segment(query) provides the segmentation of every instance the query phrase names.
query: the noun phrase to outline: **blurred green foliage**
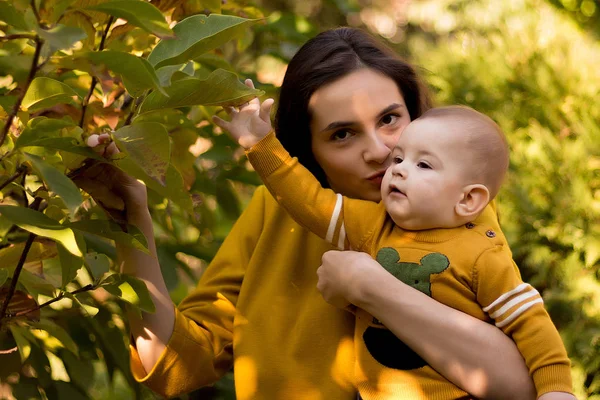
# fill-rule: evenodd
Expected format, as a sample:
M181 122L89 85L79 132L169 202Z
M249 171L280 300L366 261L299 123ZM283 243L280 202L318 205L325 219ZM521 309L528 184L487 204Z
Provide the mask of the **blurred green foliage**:
M600 91L599 4L598 0L423 1L369 0L269 0L216 2L161 0L151 2L174 22L198 13L217 12L249 18L266 17L265 23L246 31L243 36L195 59L193 65L162 72L161 83L180 80L190 74L202 80L218 67L252 79L270 96L275 96L287 63L301 44L323 29L343 25L360 26L387 40L401 55L418 64L438 104L466 104L493 117L506 132L511 148L510 174L498 198L502 224L524 278L539 290L571 356L576 394L579 399L600 399L600 106L596 100ZM141 116L139 122L160 122L170 134L172 162L193 197L193 214L165 192L151 191L151 204L162 271L175 302L179 302L192 288L259 182L235 144L207 121L218 107L194 105ZM99 309L95 317L72 318L80 313L68 305L44 308L42 315L70 333L78 353L55 331L45 335L36 330L33 338L20 331L29 347L27 361L23 366L18 352L0 356L0 381L13 387L15 398L42 398L49 387L60 398L153 398L148 390L134 383L128 370L126 329L123 314L124 304L106 296L85 294L82 305ZM26 40L0 42L0 103L6 114L10 112L19 83L25 82L34 48ZM88 107L87 131L100 131L127 117L129 106L122 82L107 75L98 86ZM142 28L125 24L112 28L105 48L146 57L158 39ZM89 88L90 76L60 62L63 55L44 64L39 75L58 79L84 98ZM84 50L96 49L107 16L96 11L82 14L68 11L65 23L95 34L95 40L81 42ZM231 374L214 386L186 396L192 399L235 399ZM67 103L42 110L37 116L78 120L79 114ZM1 190L5 197L12 196L15 203L23 200L23 189L36 190L31 175L27 181L18 181ZM85 234L88 249L114 257L113 244ZM0 219L0 235L22 245L27 237ZM41 4L40 15L52 23L61 11ZM52 201L44 212L54 218L65 206ZM86 198L89 215L96 219L104 214ZM52 274L53 262L42 263L47 280ZM35 17L25 12L17 24L26 24ZM25 10L29 2L18 0L14 6ZM7 140L1 152L12 150L13 143ZM103 3L99 0L87 0L83 6ZM14 336L2 339L14 345ZM34 380L30 365L38 372Z

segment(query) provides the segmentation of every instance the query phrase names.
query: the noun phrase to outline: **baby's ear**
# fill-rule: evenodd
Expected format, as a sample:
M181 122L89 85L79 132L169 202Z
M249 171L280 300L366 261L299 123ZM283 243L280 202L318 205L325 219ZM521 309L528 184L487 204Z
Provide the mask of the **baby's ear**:
M473 184L464 187L462 197L455 206L455 211L458 216L469 219L475 219L484 209L490 200L490 193L487 187L481 184Z

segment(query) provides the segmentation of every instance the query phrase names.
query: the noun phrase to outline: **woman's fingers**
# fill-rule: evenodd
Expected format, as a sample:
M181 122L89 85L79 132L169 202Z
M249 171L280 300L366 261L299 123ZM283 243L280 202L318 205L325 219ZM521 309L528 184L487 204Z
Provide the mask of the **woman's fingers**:
M268 98L270 99L265 100L260 107L259 116L263 121L268 122L270 121L270 115L271 109L274 103L274 99Z
M231 125L230 122L226 121L216 115L212 117L213 122L218 126L224 130L231 132L230 125Z
M119 153L121 153L120 152L114 141L111 141L106 147L105 152L105 156L113 156Z
M107 157L114 156L120 152L114 141L113 142L110 134L106 133L101 134L93 134L89 136L86 142L89 147L98 154Z
M255 97L247 103L245 104L248 105L260 106L260 100L257 98L259 97ZM255 88L253 81L250 79L246 79L244 83L245 83L246 86L252 89L256 89Z

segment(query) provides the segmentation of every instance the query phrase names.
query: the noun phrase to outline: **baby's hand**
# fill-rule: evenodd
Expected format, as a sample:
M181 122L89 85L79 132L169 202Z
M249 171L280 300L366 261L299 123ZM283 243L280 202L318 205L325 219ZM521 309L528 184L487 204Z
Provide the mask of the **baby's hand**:
M233 138L245 149L249 149L257 143L269 133L272 129L270 118L270 111L274 101L273 99L267 99L261 104L259 98L255 98L250 101L240 106L237 110L233 107L224 107L231 119L230 121L226 121L216 116L213 116L213 122L224 130L228 131ZM251 79L246 79L245 84L251 88L255 88Z

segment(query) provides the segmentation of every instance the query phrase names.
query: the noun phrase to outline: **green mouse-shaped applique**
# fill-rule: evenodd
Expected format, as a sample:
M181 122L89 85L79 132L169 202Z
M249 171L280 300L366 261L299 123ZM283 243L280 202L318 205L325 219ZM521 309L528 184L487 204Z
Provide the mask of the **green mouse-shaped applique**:
M421 258L420 264L408 262L400 262L400 257L397 251L393 248L386 247L378 251L376 259L387 271L406 284L414 288L431 297L431 275L440 273L449 267L449 260L445 255L438 253L430 253Z
M449 260L445 255L438 253L430 253L421 258L420 263L401 262L398 252L393 248L386 247L379 250L376 259L384 268L399 280L431 297L431 276L442 272L448 268ZM363 335L363 339L368 350L375 360L387 367L402 370L410 370L423 367L427 364L424 360L387 329L370 326L366 329ZM375 324L381 325L378 320L374 319Z

